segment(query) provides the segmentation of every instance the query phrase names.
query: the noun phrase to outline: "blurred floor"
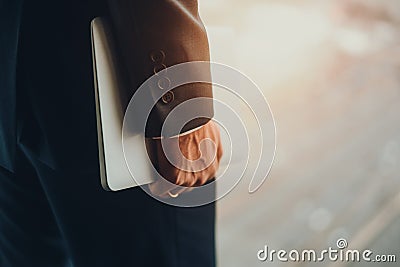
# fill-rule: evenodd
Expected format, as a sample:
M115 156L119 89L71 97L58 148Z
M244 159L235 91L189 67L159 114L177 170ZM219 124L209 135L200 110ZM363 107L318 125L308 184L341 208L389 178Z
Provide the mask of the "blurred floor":
M243 182L230 194L218 203L218 255L219 266L307 266L316 264L300 263L258 262L256 253L266 245L275 249L312 249L321 250L330 246L334 247L338 238L346 238L351 249L370 249L377 253L396 254L400 262L400 49L400 2L396 0L374 1L315 1L225 1L208 0L202 2L202 17L208 27L210 37L213 60L237 67L252 78L263 90L271 105L277 123L278 139L277 158L268 180L256 194L247 194L247 183ZM346 266L341 263L322 262L317 266ZM399 266L395 262L372 266ZM360 263L348 266L366 266Z

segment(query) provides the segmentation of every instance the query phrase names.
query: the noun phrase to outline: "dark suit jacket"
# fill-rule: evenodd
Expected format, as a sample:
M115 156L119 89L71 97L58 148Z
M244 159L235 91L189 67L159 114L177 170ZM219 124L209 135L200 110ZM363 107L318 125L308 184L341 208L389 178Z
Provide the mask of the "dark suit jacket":
M97 166L97 144L93 88L90 34L90 23L93 18L99 16L108 16L112 23L118 44L133 90L153 73L156 62L155 57L161 57L165 66L188 61L201 60L209 60L209 52L206 32L199 19L197 1L137 0L61 0L57 1L51 0L0 0L0 165L12 171L14 167L15 150L17 142L31 151L43 162L55 169L93 168ZM162 123L169 111L187 99L200 96L212 97L211 85L199 84L173 89L174 97L173 101L159 101L151 113L146 132L147 136L158 136ZM197 119L188 124L183 131L203 125L209 119ZM194 107L207 113L212 117L212 106Z

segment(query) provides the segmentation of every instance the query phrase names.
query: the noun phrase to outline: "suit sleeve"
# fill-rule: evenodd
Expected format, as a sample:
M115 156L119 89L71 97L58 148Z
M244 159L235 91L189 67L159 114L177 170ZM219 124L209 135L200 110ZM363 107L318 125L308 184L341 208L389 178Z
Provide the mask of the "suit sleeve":
M110 9L111 19L119 50L128 74L131 87L136 89L147 79L155 73L164 68L180 63L194 61L209 61L209 47L207 34L198 12L198 0L109 0L108 4ZM173 108L187 100L198 97L207 97L212 98L212 85L203 83L192 83L175 88L165 94L156 104L150 114L146 129L146 137L153 137L160 136L162 124L166 117ZM181 133L191 130L208 122L213 116L213 108L211 100L209 104L190 107L199 114L208 114L202 118L194 119L184 126ZM150 90L162 90L156 86Z

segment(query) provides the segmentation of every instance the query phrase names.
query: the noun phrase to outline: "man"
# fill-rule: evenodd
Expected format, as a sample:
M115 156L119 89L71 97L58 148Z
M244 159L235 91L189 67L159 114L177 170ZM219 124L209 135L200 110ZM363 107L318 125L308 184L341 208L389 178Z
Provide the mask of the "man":
M209 59L207 36L198 14L197 1L148 0L144 1L118 0L62 0L58 1L0 0L0 267L19 266L72 266L76 267L109 266L215 266L214 226L215 204L188 209L169 206L156 201L138 188L113 193L104 191L100 184L98 163L89 25L94 16L107 16L112 23L118 45L132 88L132 93L142 82L162 68L183 62ZM201 185L213 178L222 153L217 126L210 119L213 114L212 106L192 107L201 114L209 114L208 118L195 119L185 126L179 136L179 145L185 157L192 159L199 157L199 142L205 138L210 138L218 145L217 156L211 166L200 172L187 172L171 167L160 148L160 129L165 118L175 106L195 97L212 97L211 85L190 84L172 90L156 104L150 115L146 130L147 144L155 149L157 155L152 159L160 173L169 180L184 186ZM153 193L165 197L176 197L180 192L170 192L157 181L150 187Z

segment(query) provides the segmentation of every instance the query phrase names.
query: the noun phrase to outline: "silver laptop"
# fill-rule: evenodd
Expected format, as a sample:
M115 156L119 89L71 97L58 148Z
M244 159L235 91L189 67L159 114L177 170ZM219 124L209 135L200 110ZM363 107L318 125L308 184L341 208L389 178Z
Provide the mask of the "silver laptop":
M128 95L124 95L125 89L125 84L115 51L115 47L107 20L99 17L94 19L91 24L93 63L94 73L97 125L99 152L101 183L104 189L112 191L116 191L141 185L153 182L153 171L147 160L148 155L143 145L144 139L144 134L136 134L130 138L130 145L127 152L134 156L135 168L135 180L131 175L127 166L124 155L122 145L122 128L124 113L130 99Z

